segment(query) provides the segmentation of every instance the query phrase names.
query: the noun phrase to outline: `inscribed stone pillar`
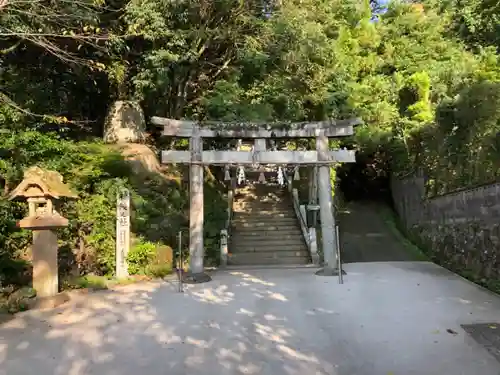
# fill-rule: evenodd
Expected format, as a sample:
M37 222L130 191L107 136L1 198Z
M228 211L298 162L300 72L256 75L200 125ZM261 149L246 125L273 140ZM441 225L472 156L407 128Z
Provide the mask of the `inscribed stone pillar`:
M126 189L122 189L117 196L116 219L116 247L115 251L116 261L116 278L124 278L129 276L128 269L127 258L130 247L130 192Z
M330 165L320 165L318 173L318 183L320 212L322 235L322 242L325 265L323 274L326 276L335 274L337 267L337 259L335 233L335 224L332 209L332 193L330 175ZM318 153L318 157L319 161L324 161L328 160L328 153L329 149L328 138L325 136L319 136L316 140L316 145Z
M33 263L33 288L36 290L38 298L54 296L58 293L58 263L57 259L58 245L57 235L55 231L47 230L35 230L33 233L33 247L32 251Z

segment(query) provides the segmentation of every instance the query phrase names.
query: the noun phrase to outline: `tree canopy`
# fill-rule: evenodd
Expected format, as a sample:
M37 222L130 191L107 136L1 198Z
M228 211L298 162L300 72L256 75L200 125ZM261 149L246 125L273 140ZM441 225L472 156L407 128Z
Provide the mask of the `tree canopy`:
M431 133L453 148L432 157L470 163L471 154L451 157L459 149L470 149L471 143L463 144L464 138L453 130L465 126L474 134L476 124L480 129L474 145L483 157L494 158L498 117L486 107L473 118L464 106L471 105L463 96L476 95L479 103L497 99L489 94L497 91L500 78L499 49L500 6L497 1L427 0L420 1L296 0L223 0L217 1L195 0L84 0L78 1L2 0L0 7L0 59L1 65L0 126L4 128L54 130L75 136L100 135L107 107L115 99L139 99L147 116L156 115L177 118L231 120L320 120L330 117L361 116L365 123L354 140L358 148L372 151L380 147L392 148L394 172L423 168L432 176L440 163L436 159L417 166L432 149L430 144L417 148L424 134ZM445 185L440 191L497 177L496 160L488 159L492 169L480 176L470 175L450 185L449 177L435 176ZM465 167L456 165L454 169L463 171Z

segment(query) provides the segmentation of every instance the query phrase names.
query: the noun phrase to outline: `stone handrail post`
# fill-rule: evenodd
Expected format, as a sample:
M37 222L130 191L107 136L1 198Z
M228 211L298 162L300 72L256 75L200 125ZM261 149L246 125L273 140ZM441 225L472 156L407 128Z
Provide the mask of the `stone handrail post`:
M226 229L222 229L220 235L220 265L221 267L225 267L227 266L228 256L228 232Z
M299 201L298 190L292 187L291 192L294 210L299 222L303 236L308 248L313 264L319 265L319 257L317 249L317 239L316 232L315 228L308 228L307 223L307 218L306 209L305 205L300 205Z
M231 180L227 195L228 204L227 209L227 217L226 224L225 228L221 230L220 235L220 267L226 267L228 259L228 252L229 254L228 248L229 236L230 236L233 211L234 191L233 180Z

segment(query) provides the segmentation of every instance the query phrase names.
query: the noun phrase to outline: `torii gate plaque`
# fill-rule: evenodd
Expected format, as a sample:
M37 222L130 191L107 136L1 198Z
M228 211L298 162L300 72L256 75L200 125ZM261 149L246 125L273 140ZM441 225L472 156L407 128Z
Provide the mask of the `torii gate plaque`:
M204 273L203 200L204 165L247 165L264 164L287 165L313 165L319 167L318 180L319 199L323 241L323 251L325 262L324 275L334 275L337 269L336 254L335 226L332 208L330 170L330 165L339 162L355 162L355 151L341 150L329 151L328 138L353 135L355 126L361 123L360 119L332 121L292 123L249 123L199 122L153 117L151 120L154 125L163 126L162 135L189 139L190 151L164 150L161 154L161 162L166 164L177 163L190 163L190 258L189 281L197 283L209 281L210 277ZM277 138L316 138L316 151L267 151L265 140ZM251 151L203 150L203 138L255 139L255 148Z

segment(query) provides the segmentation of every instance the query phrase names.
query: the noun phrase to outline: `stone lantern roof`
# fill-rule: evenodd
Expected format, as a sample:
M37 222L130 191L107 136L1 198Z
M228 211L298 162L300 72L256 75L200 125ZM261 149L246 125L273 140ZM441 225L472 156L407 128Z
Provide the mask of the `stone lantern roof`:
M54 199L67 198L71 198L75 199L79 197L71 191L70 187L63 182L63 177L58 172L47 170L37 167L32 167L24 172L24 179L11 193L9 197L10 200L18 199L22 198L26 199L31 198L47 198L49 197Z

